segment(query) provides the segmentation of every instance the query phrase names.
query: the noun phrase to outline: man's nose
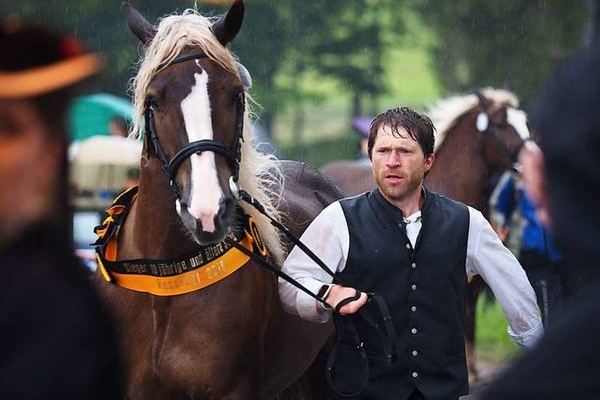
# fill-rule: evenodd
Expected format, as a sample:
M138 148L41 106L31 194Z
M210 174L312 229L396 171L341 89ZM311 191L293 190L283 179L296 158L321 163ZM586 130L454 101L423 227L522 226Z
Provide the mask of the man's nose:
M397 152L391 151L393 152L390 152L386 160L386 165L390 167L397 166L400 164L400 158Z

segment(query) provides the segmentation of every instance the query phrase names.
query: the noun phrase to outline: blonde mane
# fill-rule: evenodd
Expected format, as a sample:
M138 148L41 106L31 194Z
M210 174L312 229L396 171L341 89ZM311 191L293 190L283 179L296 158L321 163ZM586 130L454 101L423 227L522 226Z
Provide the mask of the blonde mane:
M436 127L435 136L435 153L440 148L448 132L452 129L459 118L463 115L474 109L479 103L478 97L474 94L449 97L430 107L428 114ZM503 89L485 88L481 92L486 98L490 100L496 105L507 105L511 107L518 108L519 104L517 97L511 92Z
M139 64L139 70L132 82L132 90L134 99L135 119L131 135L138 138L143 136L143 126L145 106L145 94L153 77L170 62L187 46L199 47L209 58L230 72L239 77L234 55L218 42L211 29L214 18L207 18L189 8L180 15L170 15L160 20L155 36L146 49L145 54ZM275 158L260 153L252 146L250 117L251 113L247 108L244 118L242 153L239 179L241 187L262 203L269 214L278 220L282 217L279 207L282 200L283 176ZM263 237L273 256L278 263L282 262L285 255L284 246L280 235L265 217L245 203L241 205L246 212L254 218Z

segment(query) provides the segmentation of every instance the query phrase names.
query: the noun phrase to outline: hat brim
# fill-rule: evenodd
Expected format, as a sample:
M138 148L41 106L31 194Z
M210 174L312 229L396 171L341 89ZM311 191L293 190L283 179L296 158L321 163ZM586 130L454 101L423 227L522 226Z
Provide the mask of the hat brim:
M0 72L0 98L19 99L38 96L71 86L85 79L94 75L100 71L102 64L100 57L95 54L86 54L67 59L47 66L32 68L24 71L14 72Z

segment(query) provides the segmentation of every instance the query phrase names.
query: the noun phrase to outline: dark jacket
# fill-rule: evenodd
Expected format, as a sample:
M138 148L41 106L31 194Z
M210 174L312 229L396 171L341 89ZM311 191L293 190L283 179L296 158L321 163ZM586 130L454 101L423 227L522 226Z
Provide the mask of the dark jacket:
M0 391L2 399L112 399L123 398L120 359L111 323L92 288L86 271L73 256L69 246L65 244L64 236L58 236L56 230L46 225L30 229L16 241L0 248L0 267L3 279L3 287L0 291Z

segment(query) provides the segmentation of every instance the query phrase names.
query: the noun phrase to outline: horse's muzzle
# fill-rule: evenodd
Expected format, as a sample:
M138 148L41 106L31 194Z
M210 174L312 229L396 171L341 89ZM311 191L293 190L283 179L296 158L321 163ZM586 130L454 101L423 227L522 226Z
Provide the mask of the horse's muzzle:
M201 245L208 245L217 243L223 240L230 230L234 217L234 204L233 199L229 197L224 197L219 202L219 207L216 214L202 216L201 218L197 218L190 213L187 202L181 201L177 206L177 211L185 227L190 233L196 242Z

